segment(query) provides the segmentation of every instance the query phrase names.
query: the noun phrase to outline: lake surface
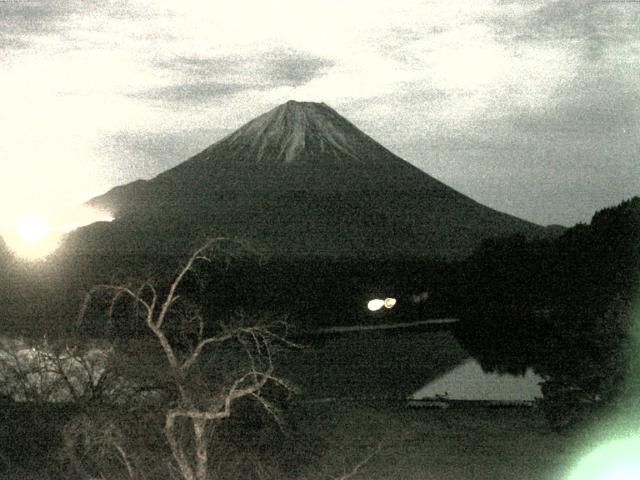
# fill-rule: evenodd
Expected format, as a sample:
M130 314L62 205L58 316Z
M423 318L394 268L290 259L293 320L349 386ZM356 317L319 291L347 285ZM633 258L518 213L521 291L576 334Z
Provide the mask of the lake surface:
M441 397L452 400L512 401L533 401L537 398L542 398L542 392L540 386L544 379L529 369L521 376L485 372L475 359L469 358L461 364L455 367L444 375L428 383L422 388L413 393L410 398L416 400Z
M430 329L414 331L410 329L337 331L306 339L302 349L282 351L276 358L276 366L280 375L297 385L301 393L309 400L333 398L365 399L369 398L404 399L418 399L444 397L454 400L485 400L530 401L542 396L539 384L543 379L528 370L524 376L502 375L484 372L479 364L463 349L446 325L435 325ZM18 341L13 342L14 347L25 347Z

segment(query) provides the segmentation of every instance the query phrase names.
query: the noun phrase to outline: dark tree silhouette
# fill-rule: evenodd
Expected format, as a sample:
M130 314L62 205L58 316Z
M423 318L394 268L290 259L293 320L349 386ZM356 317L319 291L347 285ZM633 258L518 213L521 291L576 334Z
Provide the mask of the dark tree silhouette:
M640 260L640 197L635 197L614 207L597 212L589 225L578 224L556 239L527 241L521 236L485 241L479 249L464 262L460 271L457 304L462 322L457 333L462 342L479 360L485 369L520 373L530 366L549 380L543 390L546 398L573 401L584 404L608 405L617 398L625 378L631 317L630 310L639 284Z

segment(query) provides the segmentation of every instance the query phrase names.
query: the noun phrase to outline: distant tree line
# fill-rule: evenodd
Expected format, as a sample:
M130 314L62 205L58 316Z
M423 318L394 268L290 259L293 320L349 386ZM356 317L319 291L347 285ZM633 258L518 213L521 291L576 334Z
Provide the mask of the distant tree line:
M294 326L303 331L325 326L381 323L415 320L444 313L445 294L449 288L437 288L443 298L433 294L428 302L431 310L427 312L417 308L417 302L411 301L412 295L423 294L433 285L444 286L449 278L449 267L445 262L436 260L398 258L388 259L336 259L314 258L272 259L264 261L258 258L243 258L222 269L214 265L208 275L203 297L199 300L209 312L209 318L222 317L237 309L287 315ZM394 309L371 313L366 307L369 299L392 297L399 299Z
M488 240L467 259L455 267L455 309L462 320L456 333L464 345L480 362L485 369L502 372L521 373L530 366L548 380L543 386L543 393L548 400L585 405L607 405L619 398L626 381L631 349L632 308L638 291L640 266L640 197L635 197L614 207L603 209L594 215L590 224L580 224L568 229L555 240L526 240L521 236Z

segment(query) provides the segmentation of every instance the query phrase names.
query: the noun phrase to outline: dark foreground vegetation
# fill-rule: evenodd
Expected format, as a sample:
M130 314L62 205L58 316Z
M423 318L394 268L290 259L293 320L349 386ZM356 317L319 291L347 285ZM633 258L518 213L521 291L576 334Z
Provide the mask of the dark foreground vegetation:
M61 287L19 276L21 266L6 264L19 281L1 283L3 308L10 318L21 298L40 314L60 300L63 305L52 310L51 325L57 325L66 310L65 335L18 345L6 342L1 351L2 426L0 430L0 469L5 478L151 479L319 479L376 478L550 478L548 469L565 461L556 457L563 440L552 431L592 420L628 395L633 351L633 312L640 262L640 197L596 213L591 223L570 228L554 239L527 240L517 237L487 241L469 258L457 262L378 259L366 262L318 259L298 262L239 255L226 243L214 242L181 264L170 258L154 263L153 275L141 275L142 259L130 267L143 282L115 282L104 276L110 269L93 257L79 262L81 273ZM455 332L462 345L489 370L518 373L532 367L545 378L543 409L516 413L512 411L410 412L398 405L310 406L278 368L279 358L291 356L314 328L331 325L419 320L439 316L454 316L462 319ZM397 308L370 314L363 308L370 298L398 297ZM376 363L407 372L400 348L388 359L378 344ZM78 317L79 297L66 294L78 278L93 279ZM435 364L449 355L453 362L465 353L451 350L435 359L432 349L421 360ZM320 394L323 367L318 365L310 373ZM338 382L335 363L325 369ZM397 395L399 382L389 382ZM351 368L346 360L338 368Z
M297 478L340 478L350 473L363 461L367 460L352 478L362 480L512 480L516 479L551 480L565 478L567 472L585 447L595 445L595 441L580 433L560 434L551 431L542 412L535 409L502 409L476 408L443 410L435 409L408 409L399 403L371 404L340 402L306 406L309 420L305 425L310 434L323 437L322 443L313 443L314 457L311 469L315 474L302 474ZM32 480L85 479L89 477L59 470L55 446L57 422L51 414L46 419L42 409L35 408L31 415L13 418L12 426L22 432L25 440L10 437L6 447L13 464L2 469L2 478L8 480ZM233 454L226 458L226 469L236 473L225 477L234 479L257 478L245 469L256 467L255 444L236 441L228 448ZM129 479L117 461L103 477L108 480ZM27 444L27 439L42 439L36 448ZM161 466L162 461L152 460L152 465ZM243 456L237 456L237 450L245 451ZM271 478L288 478L277 475ZM26 455L36 452L29 459ZM264 472L262 478L270 478Z
M309 442L314 437L304 434L305 414L287 380L276 374L274 361L280 349L297 347L287 337L288 324L280 318L239 314L215 325L205 320L201 306L194 302L189 285L182 284L194 276L198 264L210 262L217 242L209 241L192 255L164 289L147 282L134 285L97 285L88 292L78 318L76 338L35 344L6 339L0 350L0 384L3 390L8 433L3 444L2 465L8 475L17 465L50 471L63 478L158 479L177 478L187 480L250 478L299 478L314 461L321 438L316 438L312 449ZM87 336L83 324L104 317L103 335L99 338ZM26 442L25 448L13 448L9 438L22 432L23 439L48 438L47 444ZM119 328L125 320L136 327L130 330Z
M621 400L633 387L629 384L638 375L631 372L637 357L637 340L634 336L634 308L639 300L640 260L640 198L636 197L617 206L597 212L589 225L580 224L564 232L558 239L527 241L520 236L484 242L481 248L459 265L459 296L456 300L457 314L462 320L457 329L458 338L487 370L520 373L530 366L548 380L542 387L550 408L550 420L559 427L576 421Z

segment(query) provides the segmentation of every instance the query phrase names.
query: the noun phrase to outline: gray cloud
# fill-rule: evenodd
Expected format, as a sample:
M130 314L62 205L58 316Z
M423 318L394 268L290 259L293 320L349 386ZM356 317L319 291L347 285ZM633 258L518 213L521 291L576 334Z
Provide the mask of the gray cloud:
M182 83L165 87L144 90L130 95L136 98L147 99L179 104L200 105L212 100L230 96L238 93L255 90L265 90L285 86L301 86L322 74L325 69L334 64L330 61L301 52L289 50L275 49L264 54L244 57L233 55L227 55L211 57L179 56L154 63L156 67L180 73L184 79Z
M391 28L385 36L378 39L372 39L372 42L376 44L379 51L383 56L392 59L409 63L417 60L414 54L407 53L407 47L413 43L421 40L427 37L436 37L448 31L449 27L439 26L434 26L425 30L418 30L411 28L395 26ZM428 53L424 46L421 50L421 55Z
M30 44L26 41L18 36L14 35L9 35L0 33L0 50L9 49L24 49L28 48Z
M202 105L212 100L232 95L241 92L255 89L254 85L246 84L240 84L217 82L203 82L201 83L186 83L164 87L149 89L130 94L131 97L170 103L197 105Z
M500 117L484 119L472 125L465 131L446 135L441 132L422 132L393 149L430 174L482 203L541 224L556 223L570 225L578 220L587 222L594 211L640 193L640 164L637 156L640 151L640 95L631 93L610 74L594 78L583 79L570 86L554 106L538 111L515 111Z
M95 17L101 17L124 21L139 18L149 18L150 12L138 9L124 2L81 2L65 0L0 0L0 48L21 49L29 48L37 37L54 34L64 41L67 48L72 49L77 47L83 42L78 39L73 26L70 21L74 15L81 15Z
M26 36L33 35L45 34L61 30L66 19L74 12L74 8L71 2L59 1L52 0L50 1L6 1L0 2L0 25L2 30L5 34Z
M197 81L205 82L210 80L212 76L216 77L238 73L247 62L245 58L234 55L221 55L213 57L185 56L178 56L168 59L158 61L154 64L158 68L169 70L180 73Z
M317 57L303 52L286 49L275 49L259 55L254 54L249 56L229 55L222 55L211 57L187 56L178 56L156 62L156 67L180 73L194 83L203 83L217 81L221 78L232 78L238 76L242 78L250 78L254 80L256 87L271 86L297 86L302 85L323 74L324 70L332 66L333 62L321 57Z
M313 56L305 53L289 50L276 50L269 53L262 58L264 64L264 68L268 82L272 86L291 86L295 87L303 85L323 74L324 70L334 65L334 63L324 58Z
M514 130L528 136L534 135L577 140L581 142L589 142L596 138L608 137L612 140L617 140L617 136L626 130L637 135L640 124L640 95L626 94L622 95L620 91L616 91L614 85L602 85L604 91L598 92L590 89L594 96L578 96L574 102L564 102L558 105L551 110L540 114L530 114L513 118L511 124Z
M34 40L38 37L55 33L56 34L64 35L64 25L67 18L73 11L68 2L45 1L41 2L31 1L0 1L0 64L7 58L2 52L20 51L28 49L32 46Z
M554 0L543 4L532 12L520 16L509 14L494 16L486 20L495 26L497 33L518 41L558 41L567 42L580 48L587 59L595 60L606 54L609 46L621 42L631 41L637 38L637 26L640 21L640 9L635 5L626 5L632 8L619 7L624 3L608 2L601 0Z

